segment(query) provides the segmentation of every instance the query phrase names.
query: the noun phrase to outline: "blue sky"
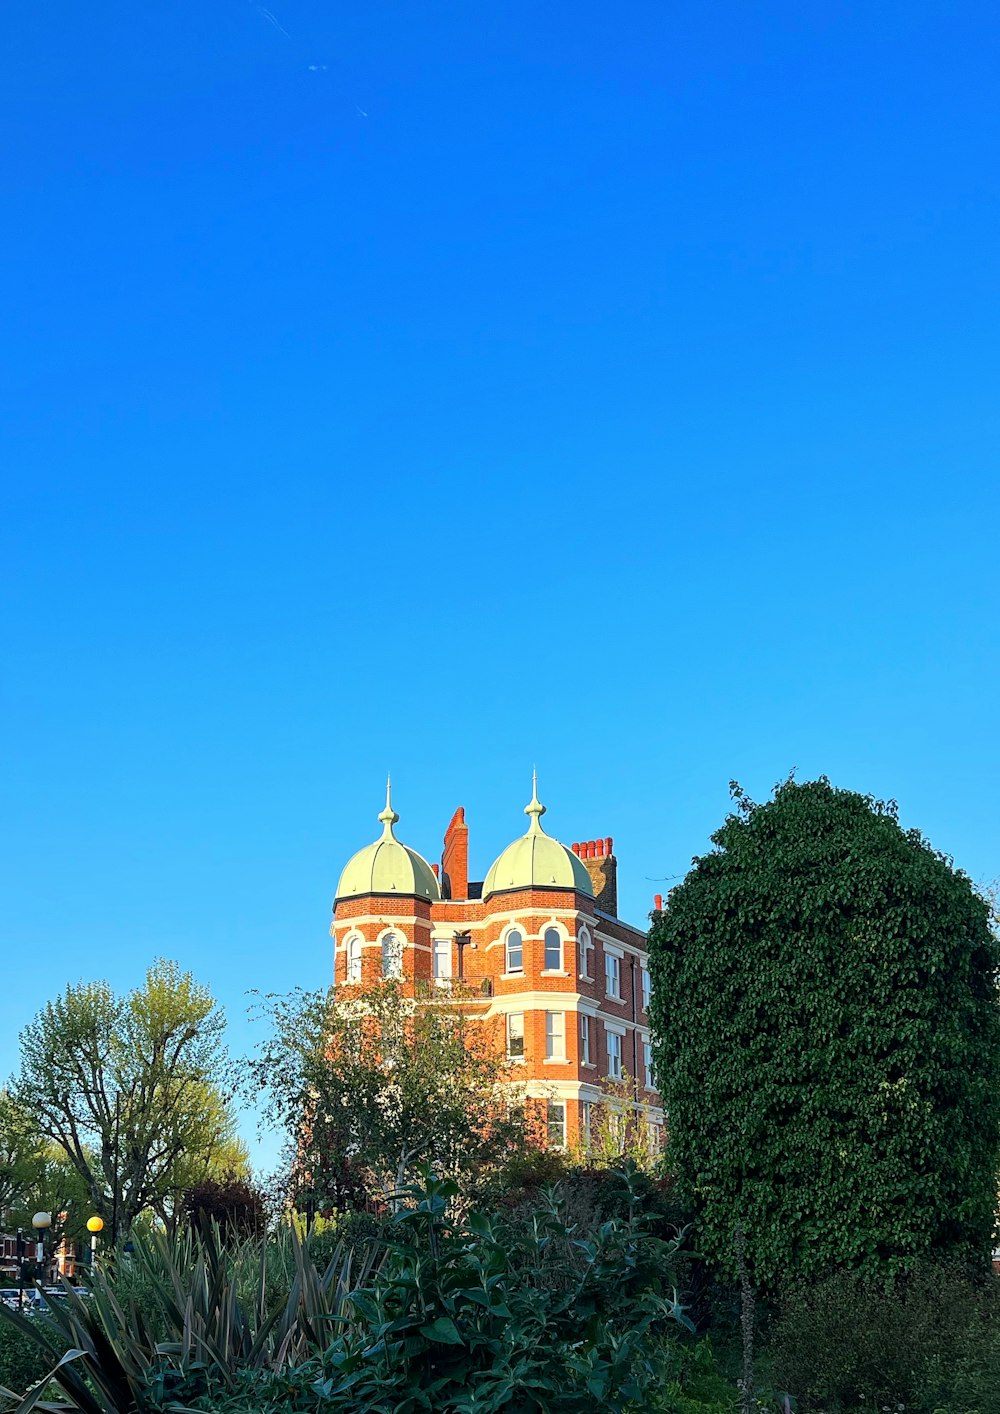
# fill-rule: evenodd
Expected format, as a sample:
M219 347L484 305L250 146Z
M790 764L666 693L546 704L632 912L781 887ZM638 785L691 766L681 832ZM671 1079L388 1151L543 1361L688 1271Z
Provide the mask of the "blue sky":
M725 813L731 776L760 796L790 770L888 797L977 880L1000 875L997 783L1000 109L996 102L1000 25L986 3L491 3L205 0L84 5L4 8L0 41L5 218L0 229L0 420L4 783L0 859L5 1010L0 1075L15 1064L17 1027L68 981L97 975L131 986L156 954L188 965L225 1001L237 1052L253 1044L244 994L327 982L329 905L342 863L375 833L386 769L392 768L402 838L433 858L455 805L467 806L475 875L521 829L535 763L551 830L563 839L615 835L624 915L641 922L655 892L683 872Z

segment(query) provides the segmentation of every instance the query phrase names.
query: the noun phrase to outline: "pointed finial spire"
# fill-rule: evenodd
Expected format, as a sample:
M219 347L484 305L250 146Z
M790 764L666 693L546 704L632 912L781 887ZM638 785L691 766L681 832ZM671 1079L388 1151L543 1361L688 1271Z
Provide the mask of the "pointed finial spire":
M391 773L387 776L386 795L386 802L384 810L379 814L378 819L384 825L383 833L385 837L393 837L393 825L398 822L399 816L393 809L391 802Z
M539 802L537 794L537 770L533 770L532 799L525 808L525 813L531 817L531 822L529 826L529 833L541 833L540 818L546 811L546 807Z

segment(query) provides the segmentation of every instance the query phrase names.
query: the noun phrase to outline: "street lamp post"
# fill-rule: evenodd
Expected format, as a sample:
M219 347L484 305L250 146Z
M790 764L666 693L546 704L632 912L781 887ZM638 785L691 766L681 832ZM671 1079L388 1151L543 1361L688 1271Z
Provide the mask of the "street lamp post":
M32 1216L32 1226L36 1234L34 1259L37 1266L42 1266L44 1262L44 1233L51 1226L52 1218L50 1213L43 1211L39 1211ZM23 1232L19 1229L17 1235L17 1252L19 1267L19 1309L23 1310L24 1292L24 1268L26 1244Z
M86 1226L91 1235L91 1267L96 1267L96 1261L98 1242L98 1235L103 1230L104 1226L103 1220L98 1216L94 1215L87 1220Z

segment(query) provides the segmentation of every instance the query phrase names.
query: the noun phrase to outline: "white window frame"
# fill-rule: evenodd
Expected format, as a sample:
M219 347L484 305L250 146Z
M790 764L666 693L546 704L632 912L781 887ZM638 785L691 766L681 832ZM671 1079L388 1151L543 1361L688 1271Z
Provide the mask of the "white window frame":
M403 980L405 973L404 958L406 938L397 928L389 928L379 935L379 942L381 957L382 976L384 980ZM390 939L394 939L397 947L397 960L398 970L391 972L386 972L386 945Z
M506 1053L508 1061L515 1063L525 1063L525 1014L521 1012L507 1012L505 1021ZM520 1023L520 1034L519 1038L521 1045L520 1055L513 1053L511 1049L512 1029L511 1023L516 1018Z
M592 1141L592 1114L594 1102L585 1098L581 1103L581 1135L584 1147L589 1148Z
M565 1149L567 1141L567 1108L565 1100L546 1100L546 1134L547 1148ZM560 1139L554 1143L552 1139L553 1111L561 1111L561 1115L556 1119L561 1135Z
M363 952L364 938L358 933L350 933L345 941L346 961L345 981L349 984L361 983L363 972Z
M651 1000L651 976L648 966L641 966L642 1005L644 1012L648 1013Z
M592 1048L592 1037L591 1018L589 1013L583 1011L579 1012L580 1020L580 1057L582 1065L589 1065L593 1063Z
M606 1038L608 1063L607 1078L614 1080L623 1080L623 1037L620 1032L606 1028ZM613 1067L612 1062L613 1056L617 1063L617 1068Z
M590 957L593 952L594 945L589 931L585 925L578 930L577 939L577 964L579 977L585 980L593 980L589 970L590 962Z
M615 1001L623 1002L623 995L621 990L622 956L607 949L604 954L605 988L605 995ZM613 990L611 985L612 979L612 973L616 984Z
M543 955L542 960L543 964L542 971L549 974L562 974L564 970L565 947L566 941L563 931L554 922L550 922L542 930ZM547 946L546 937L550 932L555 933L558 939L559 950L557 963L554 967L550 966L546 957Z
M654 1078L653 1066L652 1043L649 1037L642 1040L644 1066L646 1075L645 1082L645 1087L652 1090L656 1089Z
M504 956L504 975L511 976L519 976L524 975L524 962L525 930L519 926L513 925L506 929L503 936ZM510 939L515 934L519 935L520 943L521 963L520 967L512 969L510 959L511 948Z
M608 1137L616 1144L622 1145L626 1131L626 1117L620 1105L614 1104L607 1107L606 1124Z
M452 941L450 937L432 939L432 973L434 981L439 984L450 982L453 977L453 964ZM439 972L438 967L439 959L444 959L446 966L446 970Z
M564 1062L566 1058L566 1038L565 1031L566 1013L562 1011L551 1011L547 1010L545 1014L545 1060L552 1062Z

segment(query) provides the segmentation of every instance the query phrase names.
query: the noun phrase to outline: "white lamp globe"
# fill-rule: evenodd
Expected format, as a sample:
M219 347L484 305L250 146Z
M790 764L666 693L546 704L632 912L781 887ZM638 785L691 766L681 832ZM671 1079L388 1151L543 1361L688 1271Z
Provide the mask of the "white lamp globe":
M50 1213L43 1211L35 1213L32 1219L32 1226L37 1230L43 1230L49 1228L52 1222L52 1218Z

